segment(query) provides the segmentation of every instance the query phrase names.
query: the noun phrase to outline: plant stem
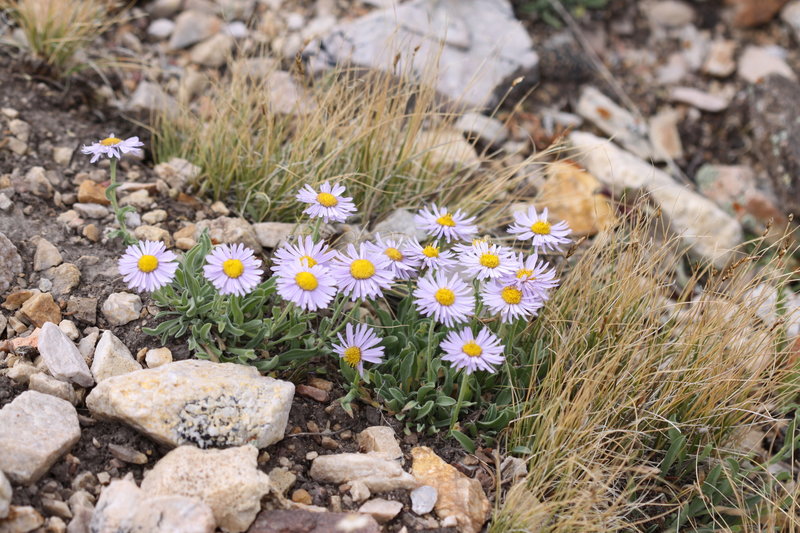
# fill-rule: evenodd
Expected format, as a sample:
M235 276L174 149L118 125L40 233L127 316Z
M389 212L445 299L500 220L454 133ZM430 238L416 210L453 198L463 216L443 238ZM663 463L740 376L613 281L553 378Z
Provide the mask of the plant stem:
M319 237L319 234L322 220L323 219L318 217L315 222L314 225L312 232L312 239L315 243Z
M113 157L110 160L110 184L104 194L111 204L115 217L120 227L120 229L115 233L121 237L125 245L135 244L138 241L128 232L125 221L126 209L120 210L117 199L116 190L119 186L116 179L117 163L117 159Z
M462 404L467 393L469 389L468 381L469 375L466 371L462 370L462 378L459 387L459 392L457 402L451 418L450 429L452 431L458 421L458 417L461 409Z

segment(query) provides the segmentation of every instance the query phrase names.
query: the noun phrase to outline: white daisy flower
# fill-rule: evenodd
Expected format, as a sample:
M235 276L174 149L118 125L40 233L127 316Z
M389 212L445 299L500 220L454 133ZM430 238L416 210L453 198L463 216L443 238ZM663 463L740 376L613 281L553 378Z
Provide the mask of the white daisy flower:
M517 240L532 240L532 244L535 249L559 251L562 245L570 243L571 239L567 237L571 232L566 222L560 222L553 224L547 221L548 209L544 208L541 214L538 214L534 206L529 206L526 212L518 212L512 213L516 222L508 227L508 232L517 235Z
M525 292L511 283L500 280L492 280L485 284L481 292L482 301L487 309L492 313L500 314L502 321L507 323L512 322L518 318L528 318L536 315L537 311L542 307L543 301L537 295Z
M470 240L477 232L477 227L473 224L475 217L466 217L460 209L453 213L449 212L446 207L440 207L433 203L427 208L421 209L415 217L415 223L430 235L436 238L444 238L448 244L453 240Z
M301 264L310 267L317 265L328 266L328 264L336 255L336 251L331 249L324 241L315 243L310 235L305 237L298 237L297 244L284 243L273 253L273 260L274 266L270 267L272 271L277 272L283 264L290 262Z
M456 324L466 322L475 309L475 300L472 288L468 285L455 273L449 280L443 272L431 273L418 281L418 285L413 294L417 308L422 315L431 316L438 322L450 327Z
M345 295L349 295L353 301L361 298L366 299L382 297L383 290L388 289L393 281L392 271L390 267L391 261L385 254L372 252L363 242L357 250L353 244L349 244L345 253L340 253L331 265L331 273L339 288Z
M460 331L450 331L439 346L446 354L442 356L442 360L451 363L451 366L457 370L463 368L468 375L477 370L483 370L492 373L497 372L493 365L500 365L505 359L503 355L504 345L500 344L500 339L487 328L483 327L478 335L474 335L470 327L466 327Z
M378 232L375 236L375 243L369 242L365 243L367 248L376 253L381 253L390 259L390 269L394 278L401 280L407 280L415 276L420 266L421 262L418 258L411 257L408 253L403 251L401 243L392 239L383 239Z
M418 240L415 238L407 243L404 251L407 257L416 262L421 263L422 268L435 271L447 272L451 270L455 267L457 263L452 252L447 250L443 250L437 242L432 242L425 245L420 244Z
M555 269L551 268L549 263L539 259L537 254L532 254L526 258L520 253L517 258L517 267L514 273L503 278L503 281L539 298L545 302L549 297L549 291L558 285L559 281L556 277Z
M467 249L460 257L461 262L465 267L465 272L481 280L488 278L495 279L511 274L516 270L517 262L515 255L511 249L493 244L489 244L485 242L478 242Z
M95 163L101 156L105 155L109 158L113 158L120 159L123 154L130 153L134 155L141 155L143 151L139 148L145 145L139 141L138 137L134 136L124 140L116 137L112 132L109 137L94 143L88 146L82 146L81 151L84 154L93 156L89 163Z
M140 291L147 291L151 292L169 284L173 279L178 265L175 254L167 250L163 242L141 241L136 244L128 246L124 255L119 259L118 264L119 271L129 288Z
M381 341L372 328L364 324L358 324L354 329L352 324L348 323L346 326L344 338L341 333L337 334L339 340L339 344L333 344L334 351L350 366L356 368L362 377L364 373L363 363L366 361L375 364L381 364L384 353L384 348L379 345Z
M278 295L307 311L313 311L326 308L337 292L334 280L327 268L319 264L308 266L299 262L287 261L280 266L276 273L276 283Z
M351 197L343 197L342 194L346 191L345 187L337 183L332 186L327 180L320 187L320 192L315 191L310 185L306 184L297 194L296 199L301 202L311 204L302 212L313 218L320 217L327 223L332 221L337 222L343 222L356 211L356 209Z
M250 292L260 284L263 272L261 268L261 260L255 258L253 250L241 244L228 245L217 245L205 259L207 263L204 267L204 275L218 291L222 295L233 294L242 296Z

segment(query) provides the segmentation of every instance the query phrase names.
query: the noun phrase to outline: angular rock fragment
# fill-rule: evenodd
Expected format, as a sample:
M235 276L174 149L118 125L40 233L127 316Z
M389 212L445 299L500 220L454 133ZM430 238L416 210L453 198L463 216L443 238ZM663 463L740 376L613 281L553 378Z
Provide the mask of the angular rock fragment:
M41 327L38 344L40 353L49 371L55 378L74 383L86 387L94 385L94 379L84 359L75 345L54 323L48 322Z
M319 456L313 461L310 471L311 477L318 481L341 484L356 481L362 482L370 491L379 492L385 492L397 489L411 489L416 487L417 483L411 475L404 471L398 462L387 459L381 455L371 454L341 453L341 454Z

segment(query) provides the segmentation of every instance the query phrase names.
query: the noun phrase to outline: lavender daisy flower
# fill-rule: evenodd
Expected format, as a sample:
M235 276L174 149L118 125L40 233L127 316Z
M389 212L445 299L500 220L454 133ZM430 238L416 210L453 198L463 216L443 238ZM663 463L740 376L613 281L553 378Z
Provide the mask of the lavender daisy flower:
M129 288L141 291L154 291L168 284L173 280L178 264L174 253L166 250L165 246L162 242L146 241L141 241L136 244L128 246L124 255L119 259L118 264L119 271Z
M389 267L394 278L401 280L407 280L415 276L420 265L421 261L402 251L400 242L390 239L384 240L379 234L375 234L375 243L368 242L364 244L371 251L375 253L381 253L390 259Z
M420 262L423 268L435 271L448 272L457 264L452 252L441 249L438 243L434 242L424 245L420 244L418 240L414 238L405 246L405 253L411 260Z
M536 295L526 292L518 288L512 283L501 280L490 280L483 288L481 294L484 305L492 313L499 313L503 322L509 323L519 318L527 318L536 315L538 309L542 307L544 301Z
M274 253L273 258L274 266L270 267L272 271L277 272L283 264L291 262L301 264L310 267L317 265L326 266L336 255L336 251L330 249L330 247L323 241L315 243L310 235L305 237L299 237L296 244L283 243Z
M311 266L289 261L281 265L276 274L277 280L277 292L282 298L293 303L302 309L309 311L326 308L337 292L334 281L327 268L319 264Z
M515 272L517 264L513 251L507 248L493 244L489 244L485 242L479 242L468 248L460 257L461 262L465 267L465 272L475 277L480 280L488 278L495 279L506 276Z
M124 140L116 137L112 132L109 137L81 148L81 152L86 155L92 155L91 163L95 163L101 156L105 155L109 158L115 158L120 159L123 154L130 153L136 155L141 155L143 151L139 148L145 145L139 141L138 137L134 136Z
M296 196L297 200L311 205L302 212L313 218L320 217L327 223L332 221L337 222L343 222L356 211L356 209L351 197L343 197L342 194L346 191L345 187L337 183L332 186L327 180L320 187L320 192L315 191L310 185L306 185L300 190Z
M450 213L446 207L440 207L433 203L427 208L421 209L415 217L416 224L430 235L436 238L443 238L449 243L453 240L470 240L477 232L477 228L473 223L476 217L471 217L467 218L460 209L454 213Z
M227 245L216 246L205 258L207 264L204 267L204 275L218 291L222 295L233 294L242 296L250 292L260 283L263 272L260 268L261 260L255 258L253 250L241 244Z
M375 364L381 364L384 353L384 348L380 345L381 339L377 336L372 328L364 324L358 324L354 329L352 324L348 323L346 326L344 338L341 333L337 334L340 344L333 344L334 351L350 366L356 368L362 377L364 373L363 362L366 361Z
M432 316L436 321L451 327L455 324L465 322L475 309L475 300L472 288L468 285L455 273L449 280L443 272L437 272L435 275L431 273L424 277L419 279L417 287L413 293L418 311L425 316Z
M487 328L482 328L476 337L470 328L466 327L459 332L451 330L439 346L446 353L442 357L443 361L449 362L454 369L464 369L466 373L470 374L477 370L483 370L492 373L496 372L494 366L502 363L505 359L503 355L504 345L500 344L500 339Z
M340 253L331 266L331 273L341 291L350 296L352 300L374 298L381 297L383 289L388 289L393 281L392 272L390 268L391 261L386 255L372 251L362 243L357 251L353 244L349 244L345 253Z
M553 224L547 221L548 209L544 208L541 214L538 214L534 206L529 206L527 212L514 212L515 224L510 225L507 231L512 234L516 234L518 240L532 240L532 244L535 249L552 250L556 251L560 250L561 245L567 244L572 241L566 236L572 232L564 221Z
M550 267L549 263L539 259L537 254L532 254L526 258L520 253L517 258L517 269L513 274L503 278L505 282L527 293L532 294L544 301L548 299L550 290L558 285L559 281L556 277L556 271Z

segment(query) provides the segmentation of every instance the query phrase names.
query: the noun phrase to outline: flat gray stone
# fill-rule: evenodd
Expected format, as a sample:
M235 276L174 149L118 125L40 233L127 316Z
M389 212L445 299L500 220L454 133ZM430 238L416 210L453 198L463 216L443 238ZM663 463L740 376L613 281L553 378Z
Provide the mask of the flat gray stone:
M39 334L38 349L51 375L59 380L75 383L81 386L88 387L94 384L94 379L84 359L75 345L61 330L57 325L51 322L46 322L42 327Z
M21 273L23 268L22 260L14 244L0 231L0 264L4 266L0 271L0 294L5 293L16 281L17 274Z

